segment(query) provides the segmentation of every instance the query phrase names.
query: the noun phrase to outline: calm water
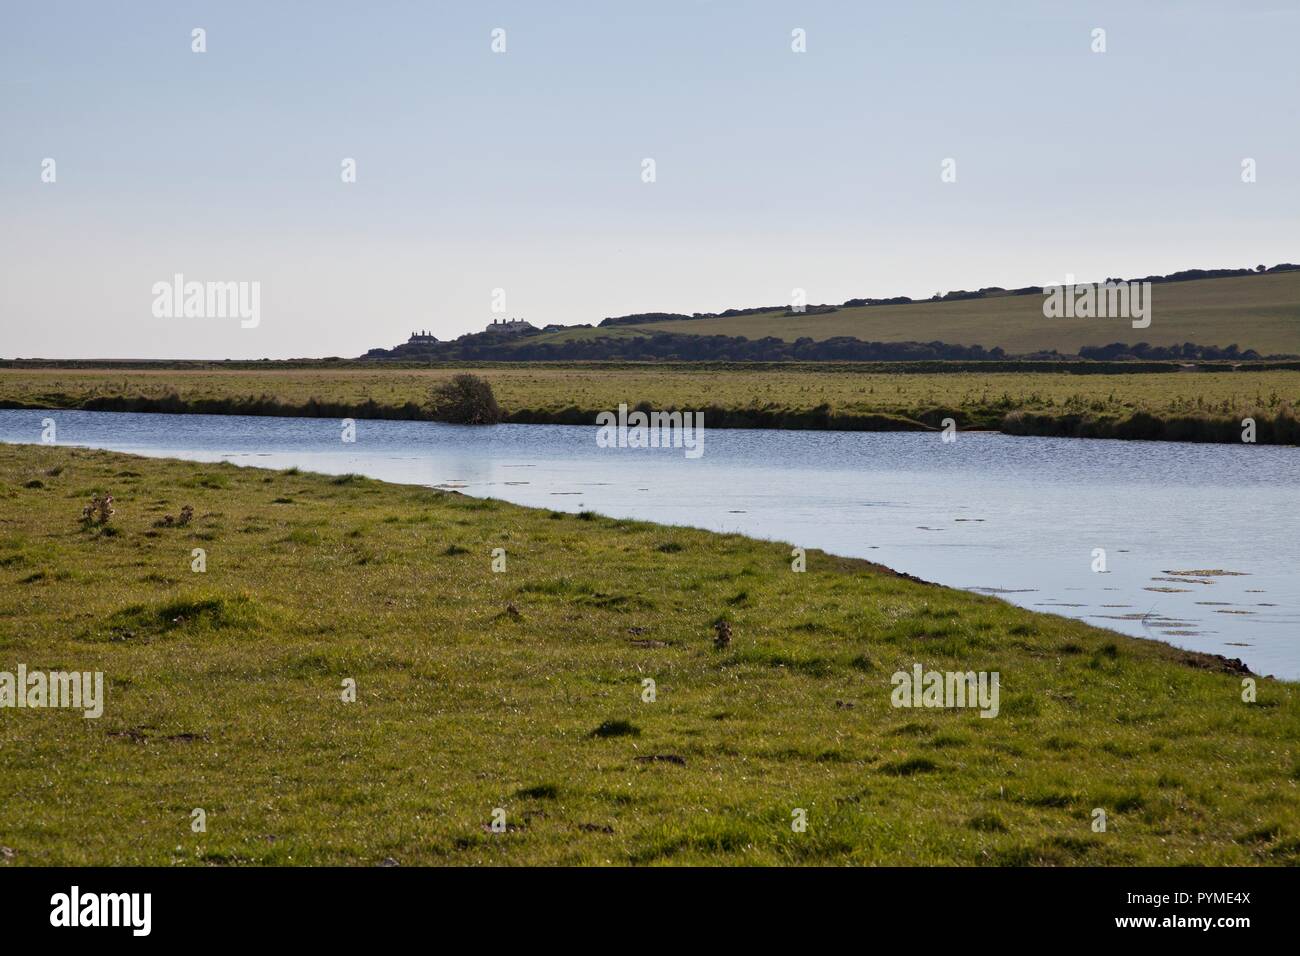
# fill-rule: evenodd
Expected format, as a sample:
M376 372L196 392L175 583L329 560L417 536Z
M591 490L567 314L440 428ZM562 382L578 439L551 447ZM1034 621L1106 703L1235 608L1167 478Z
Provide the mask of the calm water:
M1300 449L1012 437L965 433L947 445L935 434L911 434L710 430L702 457L688 461L682 450L598 448L595 427L505 426L478 429L427 423L358 421L355 444L342 444L340 422L314 419L0 410L0 442L38 442L44 417L56 420L58 442L141 454L333 473L357 472L382 480L456 488L464 493L564 511L594 510L608 515L742 533L871 560L942 584L996 594L1016 604L1082 619L1117 631L1244 659L1255 671L1300 680ZM1098 547L1106 550L1106 574L1091 570ZM1170 573L1195 570L1237 572L1197 576Z

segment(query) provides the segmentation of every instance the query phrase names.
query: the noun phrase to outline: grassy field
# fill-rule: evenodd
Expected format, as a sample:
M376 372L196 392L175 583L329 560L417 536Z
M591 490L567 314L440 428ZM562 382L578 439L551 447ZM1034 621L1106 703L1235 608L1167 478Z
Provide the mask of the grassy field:
M1145 342L1155 345L1177 345L1187 342L1208 346L1252 348L1263 354L1300 354L1300 272L1221 278L1152 285L1152 323L1147 329L1133 329L1128 319L1045 319L1042 295L1004 296L974 300L849 308L823 315L785 316L780 311L753 315L554 332L531 343L656 330L687 334L743 336L752 340L770 336L790 341L804 336L819 340L841 335L869 341L938 341L962 345L998 346L1015 355L1054 349L1064 354L1076 354L1080 346Z
M147 459L82 449L0 445L0 668L103 670L108 700L98 721L64 710L0 709L0 864L768 864L1294 864L1300 862L1300 686L1260 679L1257 703L1242 702L1242 678L1217 660L911 580L868 563L809 552L806 574L791 571L790 546L588 515L565 515L373 481ZM1001 676L1000 715L986 720L971 710L891 708L891 675L919 663L932 670L997 671ZM115 496L116 513L105 528L79 526L82 504L103 491ZM713 647L716 621L731 623L731 646ZM191 571L193 548L206 550L206 572ZM506 571L492 572L494 548L506 549ZM206 811L206 832L192 832L194 809ZM807 811L806 832L792 830L795 809ZM506 832L491 832L494 809L503 810ZM1096 808L1106 811L1106 832L1091 829ZM344 681L355 680L356 702L342 701ZM643 680L656 681L656 700L643 701ZM194 522L166 524L189 504Z
M527 365L468 369L488 379L511 421L592 422L597 411L645 402L654 408L715 409L708 423L745 425L795 427L933 427L950 414L963 427L1000 429L1014 413L1030 417L1025 433L1101 435L1132 420L1169 423L1168 433L1140 430L1134 437L1239 441L1241 419L1249 414L1262 422L1289 421L1289 432L1276 436L1265 427L1259 441L1298 439L1292 409L1300 406L1300 371L1173 372L1081 375L1051 372L954 372L939 374L863 371L851 365L818 365L704 368L689 365ZM139 410L195 410L417 418L434 385L465 369L448 367L424 369L378 368L156 369L0 369L0 403L46 408L125 407L115 400L145 399ZM1176 431L1177 422L1188 422L1186 432ZM312 401L327 407L305 410Z

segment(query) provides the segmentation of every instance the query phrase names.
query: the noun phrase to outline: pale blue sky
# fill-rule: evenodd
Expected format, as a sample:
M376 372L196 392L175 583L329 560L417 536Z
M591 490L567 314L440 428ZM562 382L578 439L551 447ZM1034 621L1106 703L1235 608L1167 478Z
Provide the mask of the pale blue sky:
M492 289L505 288L509 315L569 324L637 311L707 311L787 301L797 286L814 302L1078 279L1300 260L1299 3L1294 0L1067 2L567 2L529 3L7 3L0 10L0 357L226 357L351 356L400 341L417 326L448 338L490 322ZM180 271L187 279L260 281L261 325L243 330L236 319L155 319L150 287ZM357 159L358 183L340 182L342 158ZM206 28L208 52L191 53L191 28ZM491 53L492 28L506 29L508 53ZM807 30L807 54L790 52L792 29ZM1090 52L1093 28L1107 29L1107 53ZM1256 159L1258 182L1241 183L1242 158ZM957 159L957 183L940 182L944 158ZM657 183L641 182L642 158L656 159ZM56 159L57 183L41 183L43 158Z

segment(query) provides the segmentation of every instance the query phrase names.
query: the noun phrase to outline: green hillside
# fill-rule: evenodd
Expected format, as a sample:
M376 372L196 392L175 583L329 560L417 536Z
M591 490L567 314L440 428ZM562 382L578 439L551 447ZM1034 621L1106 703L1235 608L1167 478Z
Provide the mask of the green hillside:
M1128 319L1045 319L1042 295L1005 296L968 300L840 309L834 313L796 317L777 311L763 314L562 331L528 340L532 343L612 336L628 336L655 330L683 334L742 336L752 340L772 336L791 342L803 336L818 340L844 335L868 341L938 341L959 345L1000 346L1012 355L1052 349L1072 355L1081 347L1145 341L1153 345L1175 345L1190 341L1198 345L1225 347L1233 344L1265 354L1300 354L1300 272L1156 283L1152 288L1152 319L1149 328L1133 329Z

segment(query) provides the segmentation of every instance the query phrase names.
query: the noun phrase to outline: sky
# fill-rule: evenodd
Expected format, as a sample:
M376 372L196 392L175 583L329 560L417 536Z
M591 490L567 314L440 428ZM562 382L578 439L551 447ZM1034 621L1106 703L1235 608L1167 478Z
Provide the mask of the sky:
M785 303L801 288L809 303L1118 277L1300 261L1300 0L930 3L659 0L652 2L66 2L0 4L0 358L232 358L353 356L401 342L417 328L447 339L505 317L571 325L639 311L699 312ZM257 324L231 316L167 314L156 285L183 281L258 283ZM504 30L505 52L493 51L493 30ZM344 161L355 160L355 182L344 182Z

